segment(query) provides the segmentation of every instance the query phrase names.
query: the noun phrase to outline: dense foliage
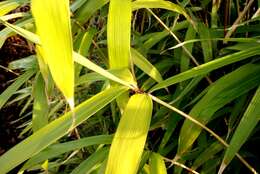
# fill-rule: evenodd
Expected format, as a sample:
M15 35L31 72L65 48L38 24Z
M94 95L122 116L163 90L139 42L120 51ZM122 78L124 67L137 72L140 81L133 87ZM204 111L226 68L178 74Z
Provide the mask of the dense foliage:
M1 82L6 88L0 95L1 120L11 112L4 112L4 108L20 108L11 121L16 124L21 141L0 156L0 174L31 172L35 173L108 174L132 174L201 173L205 174L240 173L257 173L260 169L260 155L257 151L260 144L259 128L260 110L260 66L259 62L260 48L259 42L260 30L260 1L254 0L204 0L198 1L130 0L3 0L0 3L0 43L1 53L8 49L7 44L18 45L28 51L26 56L12 57L7 66L0 66L8 74L12 74L12 82ZM1 59L6 59L7 54L1 54ZM18 43L19 38L23 43Z

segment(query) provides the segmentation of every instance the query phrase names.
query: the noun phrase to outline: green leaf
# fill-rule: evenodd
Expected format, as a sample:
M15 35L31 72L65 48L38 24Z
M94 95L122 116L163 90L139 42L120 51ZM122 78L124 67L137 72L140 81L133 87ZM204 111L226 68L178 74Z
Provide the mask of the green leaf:
M36 155L31 158L26 162L22 168L22 170L25 170L48 159L51 159L59 156L60 155L65 153L68 152L80 149L86 147L94 145L105 144L110 144L112 141L112 136L110 135L97 135L99 136L94 136L90 137L82 138L78 140L71 141L63 143L57 144L52 145L48 147Z
M107 36L108 47L109 63L111 69L127 68L129 67L130 59L130 46L131 24L131 16L132 12L131 7L131 0L110 0L109 11L108 15Z
M4 24L6 26L10 29L14 31L18 34L19 34L27 39L32 42L38 44L40 44L40 40L39 37L38 37L33 33L20 27L21 24L21 27L22 26L28 23L28 22L32 20L30 20L22 22L18 25L14 25L9 23L5 21L0 18L0 23ZM3 33L1 33L0 34L1 38L3 36L1 36L2 34L7 37L8 37L8 34L10 34L10 30L7 30Z
M185 11L182 7L169 1L161 0L137 0L132 3L132 8L133 10L137 10L143 8L159 8L169 10L175 12L176 12L183 15L193 24L193 22L190 17Z
M130 98L128 103L122 116L118 126L117 130L113 139L109 154L109 156L106 170L105 174L133 174L137 173L139 164L140 162L145 143L148 132L153 108L151 99L148 95L144 94L135 94Z
M43 55L42 55L48 66L52 75L53 79L58 87L62 92L72 109L74 106L74 64L72 54L73 50L72 41L71 27L70 14L69 1L65 0L49 0L45 1L37 0L32 0L31 5L32 13L34 17L35 21L37 34L38 34L40 39ZM60 66L62 62L62 67Z
M88 174L92 173L93 170L99 166L100 166L107 156L109 151L109 149L107 148L103 148L98 150L92 154L77 167L70 173L73 174Z
M182 54L180 60L180 66L181 72L183 72L189 69L190 61L190 57L187 55L188 54L183 51L185 50L182 50ZM193 28L192 25L190 25L187 30L185 37L185 41L187 41L195 38L196 36L196 32ZM185 46L187 50L191 53L192 53L193 47L193 43L189 44Z
M192 166L192 169L195 170L201 166L201 165L205 163L209 160L215 157L213 156L215 155L222 150L223 150L224 146L218 142L215 142L210 145L197 157Z
M250 135L250 134L256 126L259 120L260 116L260 87L259 86L256 92L245 112L237 128L236 129L234 134L231 139L230 144L225 153L219 172L219 174L221 174L234 157L235 155L246 141Z
M205 40L206 41L201 41L201 44L204 58L204 62L208 62L212 60L213 58L213 51L212 53L213 49L212 42L211 40ZM198 31L200 38L200 39L204 40L203 39L210 39L211 37L209 29L204 23L200 22L198 22Z
M83 24L86 23L95 12L109 2L109 0L86 0L88 1L84 3L76 12L75 17L77 20L78 21ZM77 2L76 0L75 3Z
M41 128L48 124L48 109L49 111L48 98L46 92L45 85L43 77L39 74L36 79L33 90L34 101L33 108L33 113L32 126L33 132L35 132Z
M236 98L247 92L251 89L257 86L260 82L260 66L253 64L247 64L228 74L224 76L211 85L206 95L201 99L199 101L192 109L189 114L190 115L204 125L208 123L215 112ZM186 119L180 131L179 141L178 154L180 156L190 148L199 135L202 129L198 126Z
M167 170L163 159L161 155L156 153L152 153L151 157L150 158L150 173L153 174L167 174Z
M0 2L0 16L2 16L8 13L16 8L20 5L19 2L20 1L14 0L6 0L8 1L4 1Z
M36 69L37 67L36 56L34 55L32 55L30 56L16 60L13 61L9 63L8 68L13 69L11 70L18 69L27 69L25 70L32 69Z
M160 73L157 69L157 68L152 65L143 55L136 50L135 49L131 49L131 56L133 61L136 66L137 66L142 70L148 75L156 81L159 82L163 81L162 77Z
M2 47L6 39L11 36L15 34L13 31L17 32L15 31L17 30L12 29L14 28L7 27L5 28L4 29L0 31L0 48ZM18 27L24 27L28 26L32 23L33 19L31 18L20 22L18 22L14 24ZM34 41L37 42L37 40Z
M74 61L86 67L91 70L96 72L107 78L120 84L122 84L130 88L135 88L137 87L136 83L133 79L131 74L129 70L128 71L124 71L123 75L124 79L129 79L129 81L127 82L117 77L110 73L106 70L93 63L83 56L75 52L73 52L73 55ZM27 39L31 39L35 41L38 40L39 42L39 38L38 35L23 29L19 27L13 28L10 27L12 30L20 34ZM40 46L39 48L41 48Z
M2 93L1 92L0 99L0 109L1 109L11 96L32 76L35 72L36 71L32 69L25 72L25 73L21 75Z
M34 134L30 136L14 147L8 151L0 157L0 173L6 173L34 155L38 153L63 136L68 133L71 127L72 119L72 114L73 113L69 112L50 123L46 126L39 130ZM74 127L78 125L89 118L113 100L128 89L124 87L113 87L101 92L77 106L74 111L76 116L75 121ZM8 163L5 162L8 161Z
M126 75L129 80L130 81L125 81L121 79L110 73L106 70L91 62L91 61L77 53L74 52L73 57L74 55L74 61L86 67L91 70L96 72L105 77L120 84L124 85L130 88L136 87L135 81L134 83L131 77L131 74L129 70L127 71L126 69L126 73L122 73L125 75ZM118 71L120 71L119 69Z
M154 86L150 91L152 92L160 89L165 88L171 85L187 80L187 79L201 75L204 75L208 73L209 72L222 67L230 64L236 62L249 58L253 56L258 55L260 54L260 47L256 47L252 48L245 50L232 54L228 55L198 66L191 69L182 73L178 74L163 81Z

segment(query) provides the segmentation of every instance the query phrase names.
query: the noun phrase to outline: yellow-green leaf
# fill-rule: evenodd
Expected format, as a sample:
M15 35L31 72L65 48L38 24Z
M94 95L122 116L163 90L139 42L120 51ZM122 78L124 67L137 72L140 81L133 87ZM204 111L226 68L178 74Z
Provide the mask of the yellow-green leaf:
M137 66L142 70L148 75L156 81L159 82L163 81L163 79L160 73L155 66L154 66L140 53L136 50L135 49L131 49L131 56L135 65Z
M108 42L109 64L111 69L125 68L129 67L130 53L130 45L131 23L131 0L110 0L109 12L108 16L107 37Z
M123 115L120 121L111 146L107 166L105 174L134 174L137 172L141 157L144 147L149 128L152 112L152 100L148 95L144 94L135 94L130 98Z
M48 109L49 111L48 98L46 92L44 80L41 74L39 74L36 79L35 82L33 90L34 100L33 109L33 113L32 128L34 132L35 132L41 128L48 124Z
M183 15L188 19L191 24L194 24L190 17L182 7L169 1L161 0L137 0L132 3L132 7L133 11L136 10L143 8L159 8L169 10L175 12L176 12Z
M7 1L0 2L0 16L4 15L8 13L16 8L20 5L17 1L12 0L10 1L11 0Z
M59 89L60 89L71 106L73 106L74 90L74 67L72 55L73 50L72 43L72 37L71 30L70 17L69 0L44 0L46 1L38 0L32 0L31 6L33 15L35 19L37 34L39 35L44 58L46 60L53 78L55 82Z
M167 170L163 159L161 155L156 153L152 153L150 160L150 170L151 174L167 174Z

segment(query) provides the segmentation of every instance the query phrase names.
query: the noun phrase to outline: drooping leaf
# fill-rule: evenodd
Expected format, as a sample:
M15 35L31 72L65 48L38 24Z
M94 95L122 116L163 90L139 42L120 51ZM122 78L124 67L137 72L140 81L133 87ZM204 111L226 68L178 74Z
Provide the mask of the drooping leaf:
M35 21L37 34L39 35L40 40L44 59L48 65L53 78L55 82L58 87L62 92L71 107L74 107L74 64L72 54L73 50L71 29L70 14L69 1L65 0L50 0L46 1L36 0L32 0L31 5L32 11Z
M109 154L107 166L105 174L134 174L137 172L141 157L144 147L149 128L152 112L152 103L151 99L148 95L144 94L135 94L130 98L123 114L120 121L115 135L113 139Z

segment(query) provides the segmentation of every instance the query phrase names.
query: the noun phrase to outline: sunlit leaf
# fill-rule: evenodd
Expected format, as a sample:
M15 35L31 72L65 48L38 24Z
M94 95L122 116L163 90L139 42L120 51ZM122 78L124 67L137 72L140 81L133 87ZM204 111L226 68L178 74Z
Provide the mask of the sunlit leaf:
M53 78L56 84L65 96L71 107L74 107L74 64L72 54L73 50L72 43L71 24L70 19L70 14L69 1L65 0L50 0L46 1L36 0L32 0L31 5L32 11L35 21L37 34L38 34L40 39L41 45L43 52L43 56L46 61L48 65Z
M130 98L128 103L122 116L115 135L113 139L109 154L109 156L106 170L105 174L134 174L137 172L141 157L144 147L149 128L152 112L152 103L151 99L148 95L144 94L135 94Z

